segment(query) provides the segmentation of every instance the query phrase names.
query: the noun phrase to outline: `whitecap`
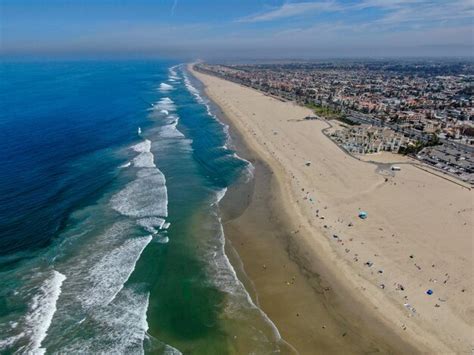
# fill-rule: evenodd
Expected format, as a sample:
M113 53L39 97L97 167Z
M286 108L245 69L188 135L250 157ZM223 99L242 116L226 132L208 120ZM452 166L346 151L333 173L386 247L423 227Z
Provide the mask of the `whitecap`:
M122 245L114 249L105 255L94 265L90 269L85 279L89 282L89 286L85 288L83 293L79 297L82 301L83 305L88 308L100 305L106 305L110 303L122 289L134 270L136 264L145 248L153 238L150 235L149 236L134 238L126 240Z
M178 130L177 128L178 120L177 118L169 124L164 126L160 127L160 137L167 138L173 138L184 137L183 133Z
M175 102L168 97L166 97L161 99L158 102L153 105L153 109L156 110L158 110L160 112L164 110L166 110L168 113L176 110Z
M159 91L163 93L165 92L169 92L169 91L173 90L173 86L165 83L161 83L160 86Z
M207 101L201 96L199 90L193 86L188 76L184 74L185 85L188 90L196 99L198 103L202 104L206 107L207 113L210 117L214 118L217 123L222 126L223 131L226 136L227 143L231 139L229 131L229 126L218 119L217 116L212 113L211 108ZM247 182L254 178L254 166L247 160L239 156L234 152L233 157L246 163L245 177ZM222 148L227 149L226 143Z
M203 104L206 108L208 115L216 120L217 123L222 126L223 131L226 136L227 143L231 139L229 131L229 126L218 119L216 115L211 112L211 108L207 101L202 98L198 89L195 88L191 83L188 76L185 73L184 78L186 87L191 94L194 95L199 104ZM247 160L239 156L234 152L233 157L246 163L246 167L245 174L247 182L254 178L254 166ZM223 148L227 149L227 145L224 144Z
M5 339L1 339L0 342L0 350L5 350L10 347L25 336L25 333L21 332L22 333L12 336L11 336Z
M138 219L137 224L144 228L147 232L154 234L156 234L160 228L161 229L162 229L164 224L165 224L165 220L163 218L155 217L150 217L146 218Z
M93 324L95 330L88 338L74 337L68 340L67 345L61 349L61 353L122 354L144 354L143 344L148 330L147 311L149 304L149 293L140 292L129 287L122 290L117 296L115 300L105 307L98 307L94 309L94 312L90 312L89 317L84 323Z
M135 157L132 161L134 167L141 168L152 168L156 167L154 160L154 156L151 152L151 141L147 139L131 147L135 151L141 153Z
M152 168L157 166L154 163L154 155L150 152L144 152L146 153L141 153L133 159L133 163L134 167L141 168Z
M44 281L38 292L33 298L29 307L29 311L26 315L24 320L25 322L24 330L22 335L26 335L29 339L29 343L21 348L21 352L27 353L44 354L46 349L41 347L41 345L46 336L57 308L56 307L57 301L61 293L61 288L62 284L67 277L54 269L52 275Z
M209 108L206 103L206 102L202 97L199 92L199 90L194 87L186 74L185 73L184 78L185 85L188 90L196 99L198 103L202 104L206 104L206 105L208 109L208 113L210 114L210 112Z
M137 173L137 178L133 181L127 184L124 189L115 194L111 199L111 204L113 209L125 216L142 218L143 217L151 217L156 216L167 217L167 206L168 202L167 195L166 180L161 171L155 168L140 169Z
M177 74L176 68L180 67L178 66L180 65L176 65L169 68L169 77L173 79L179 79L178 72Z
M151 141L147 139L133 146L130 148L137 152L141 153L142 152L149 152L151 149Z

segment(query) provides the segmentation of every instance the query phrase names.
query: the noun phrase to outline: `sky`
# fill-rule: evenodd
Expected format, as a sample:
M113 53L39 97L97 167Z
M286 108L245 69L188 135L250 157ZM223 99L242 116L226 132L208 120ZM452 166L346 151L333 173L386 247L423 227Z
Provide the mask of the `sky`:
M251 0L0 0L0 54L4 56L94 56L167 57L193 59L248 59L271 58L277 59L359 57L474 56L474 0Z

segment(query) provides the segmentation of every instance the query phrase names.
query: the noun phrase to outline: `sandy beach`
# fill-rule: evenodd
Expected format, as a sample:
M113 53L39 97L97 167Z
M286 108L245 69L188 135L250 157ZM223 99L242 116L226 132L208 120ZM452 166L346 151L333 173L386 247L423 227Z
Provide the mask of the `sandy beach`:
M226 236L243 262L242 268L259 304L277 326L283 338L301 354L328 353L364 353L378 351L384 353L471 353L473 346L474 308L473 297L473 191L462 185L414 165L400 156L401 171L392 172L389 165L398 157L381 155L359 159L348 156L322 132L331 125L323 120L301 120L311 113L308 109L272 98L254 90L214 77L195 72L189 69L206 86L206 94L220 107L227 118L241 154L256 165L255 180L252 184L229 191L223 203ZM360 211L367 212L368 218L363 220L358 217Z

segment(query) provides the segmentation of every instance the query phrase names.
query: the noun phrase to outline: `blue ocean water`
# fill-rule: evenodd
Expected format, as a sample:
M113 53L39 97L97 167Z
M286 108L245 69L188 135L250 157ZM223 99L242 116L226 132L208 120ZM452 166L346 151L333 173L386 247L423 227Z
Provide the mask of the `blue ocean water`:
M212 105L182 64L165 61L52 61L48 62L5 62L0 65L0 272L0 353L43 353L67 352L106 353L230 353L246 349L264 353L278 351L281 345L278 333L267 317L254 303L237 277L224 251L225 242L219 215L218 202L230 185L251 179L251 165L227 148L228 136L225 126L217 119Z

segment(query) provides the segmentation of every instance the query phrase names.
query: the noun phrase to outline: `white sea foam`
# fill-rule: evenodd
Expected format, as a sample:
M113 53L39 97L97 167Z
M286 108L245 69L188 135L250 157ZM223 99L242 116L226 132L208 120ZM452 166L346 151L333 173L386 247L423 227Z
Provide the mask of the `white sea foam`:
M166 236L160 236L156 241L161 244L167 244L169 242L169 238Z
M144 228L147 232L154 234L155 234L160 230L158 229L162 229L164 224L165 224L165 220L163 218L155 217L147 217L149 218L144 218L137 220L137 224Z
M61 287L63 282L67 277L58 271L53 270L52 274L49 278L45 280L39 291L33 298L29 308L29 312L26 314L25 319L24 334L29 338L29 343L23 348L21 352L28 353L41 354L45 353L46 349L42 348L41 345L46 336L56 310L56 304L61 292Z
M122 289L124 285L134 270L137 262L142 252L152 239L151 235L143 237L127 239L123 244L105 255L101 260L90 269L86 278L89 282L89 286L84 289L84 293L79 297L82 301L83 305L88 308L100 305L106 305L110 303Z
M168 113L176 110L175 102L168 97L166 97L161 99L158 102L153 105L153 109L156 110L161 111L166 110Z
M131 162L126 162L128 163L125 163L119 166L119 168L127 168L131 166Z
M19 352L32 353L43 353L47 350L40 347L49 332L51 334L44 343L49 347L58 349L62 352L81 353L143 353L143 344L148 326L146 319L149 295L138 292L127 281L134 270L143 251L152 240L158 243L168 243L167 232L158 233L160 229L166 229L170 225L163 219L168 216L166 179L163 174L155 165L150 140L144 140L129 148L138 154L122 167L136 167L131 172L136 173L136 177L110 199L110 206L123 215L132 218L123 218L101 235L92 235L88 241L89 245L80 248L79 252L66 261L60 261L67 276L55 271L39 290L38 295L34 296L29 313L20 322L23 332L0 342L0 351L20 342L23 346ZM177 137L183 135L176 129L177 119L173 120L163 131L163 135ZM138 231L131 227L136 223L155 236L130 237ZM91 337L72 336L65 339L56 338L58 334L71 334L87 330ZM158 104L171 110L175 109L174 102L168 98L163 98ZM179 354L179 350L166 346L170 353ZM58 303L61 286L64 290Z
M167 196L166 180L161 171L155 168L154 169L146 168L138 171L136 179L125 186L126 187L114 195L111 200L112 208L123 215L140 218L157 216L166 217L168 213L167 208L168 201Z
M151 141L147 139L131 147L133 150L140 153L140 154L135 157L132 161L134 167L141 168L152 168L156 167L154 160L154 156L151 152Z
M143 152L145 153L141 153L133 159L133 166L139 168L152 168L157 166L154 163L154 155L150 152Z
M179 118L175 118L170 124L160 127L160 137L165 138L175 138L184 137L184 135L177 129L178 119Z
M161 83L160 86L159 91L163 93L168 92L172 90L173 90L173 86L165 83Z
M221 125L224 132L226 136L226 142L230 141L231 138L229 132L229 126L218 119L216 115L212 113L211 108L207 100L204 99L200 94L199 90L193 86L187 74L184 74L185 85L188 90L196 99L198 103L203 104L206 108L208 115L213 118ZM244 161L247 165L246 174L246 182L250 181L254 176L254 166L247 160L239 156L235 153L233 153L234 158ZM228 149L226 144L222 147Z
M176 72L176 68L180 67L178 66L180 65L176 65L169 68L169 78L172 79L176 80L179 79L178 73Z
M25 333L21 332L22 333L3 339L0 340L0 350L5 350L5 353L7 353L6 350L14 344L25 336Z
M224 188L216 192L216 200L213 202L213 206L214 205L220 204L219 203L225 195L227 191L227 188Z
M260 313L260 315L269 325L272 330L274 337L278 340L282 340L277 328L269 318L252 300L241 281L238 278L225 252L225 241L223 228L220 218L218 218L219 226L219 241L218 245L213 244L209 246L207 260L212 260L213 262L209 271L212 275L213 282L220 290L229 294L235 301L229 301L227 305L228 311L234 315L239 314L242 306ZM231 138L229 132L229 126L220 121L211 111L208 101L204 100L197 89L192 85L186 74L184 76L185 85L188 90L196 99L198 103L205 105L208 115L216 120L222 127L227 139L227 143ZM246 162L248 179L252 179L254 167L250 162L233 153L233 157ZM216 193L216 198L213 205L217 205L225 195L227 189L225 188ZM227 149L226 144L222 147Z
M233 156L234 158L242 161L246 163L246 168L245 172L246 182L247 182L251 181L254 177L255 169L254 165L249 161L241 157L237 154L234 151Z
M134 271L137 263L146 247L153 239L151 235L137 237L129 236L137 233L132 221L122 220L115 223L102 234L90 239L81 251L64 266L68 277L63 286L64 291L50 332L54 337L48 338L48 345L62 353L138 354L143 353L143 344L148 327L146 316L149 295L144 285L128 282L130 276ZM160 224L164 221L154 220L154 224ZM87 333L86 337L75 335ZM64 334L63 339L55 335Z
M87 339L75 337L69 340L66 347L62 348L60 352L67 353L114 354L144 354L143 344L148 330L148 324L146 315L149 303L149 293L145 293L137 291L127 286L119 293L114 301L104 307L97 307L89 315L88 322L94 325L95 331Z
M185 85L189 92L195 97L197 102L201 104L206 104L206 102L200 94L199 90L194 87L191 83L191 82L189 78L185 73L184 75L184 79ZM208 109L208 113L210 114L209 107Z
M185 85L189 92L196 98L197 102L205 106L206 108L207 113L210 117L214 118L217 123L222 126L225 134L226 134L228 140L230 137L228 130L229 130L229 126L218 119L217 116L212 113L211 108L209 104L209 100L205 99L201 96L200 92L197 88L193 86L187 74L184 74L184 77Z
M210 272L213 278L213 283L222 291L230 295L229 302L228 300L226 307L227 312L235 316L241 313L241 307L254 310L260 314L260 315L270 327L276 340L282 340L281 336L276 326L266 314L253 301L242 282L238 278L236 273L225 252L225 239L221 219L218 217L219 225L219 244L208 249L210 254L207 260L212 260Z
M151 141L147 139L145 139L145 140L131 147L133 150L140 153L145 152L149 152L151 149Z
M163 110L160 111L160 113L162 113L166 115L169 115L169 111L163 109Z
M252 180L254 178L255 174L255 168L253 164L247 161L246 176L246 181L248 182Z
M140 168L136 174L136 179L127 184L121 191L112 196L111 200L111 205L113 209L125 216L140 218L147 217L167 217L167 208L168 200L167 195L166 180L162 172L156 166L154 162L154 156L151 152L151 141L146 139L130 148L139 153L132 161L134 167Z

